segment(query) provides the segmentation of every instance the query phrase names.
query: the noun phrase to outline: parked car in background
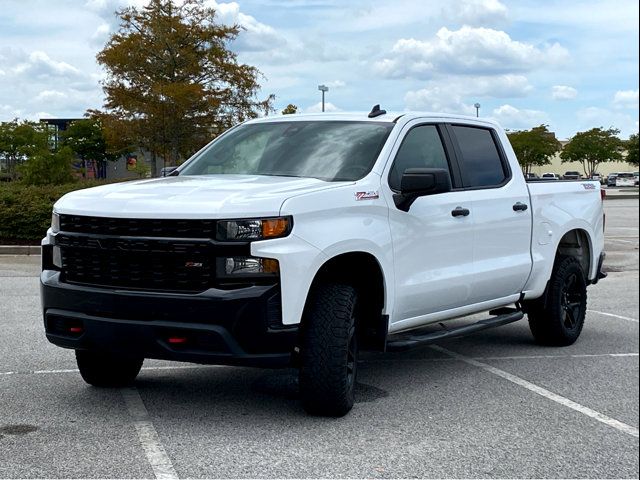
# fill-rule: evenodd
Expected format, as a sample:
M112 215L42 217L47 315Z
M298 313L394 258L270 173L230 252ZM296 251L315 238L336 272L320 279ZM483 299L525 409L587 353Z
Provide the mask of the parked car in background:
M579 180L583 177L582 176L579 172L575 171L567 171L563 176L564 181L565 180Z
M636 178L632 172L622 172L618 173L615 181L615 187L632 187L636 185Z
M603 180L602 176L598 173L593 173L590 178L591 180L600 182L602 185Z
M525 177L527 180L534 179L539 179L540 177L535 173L529 173L525 175Z
M634 177L635 181L635 186L639 186L639 180L640 172L633 172Z
M560 176L558 174L554 173L543 173L542 175L542 179L551 180L560 180Z
M612 173L608 175L606 185L609 187L616 186L616 179L618 174L616 173Z

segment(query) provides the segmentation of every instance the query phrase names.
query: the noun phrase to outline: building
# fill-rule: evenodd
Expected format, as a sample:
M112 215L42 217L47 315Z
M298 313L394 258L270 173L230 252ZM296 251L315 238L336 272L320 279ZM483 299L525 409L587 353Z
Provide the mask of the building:
M544 173L555 173L561 175L568 171L577 171L584 175L585 175L582 164L578 162L574 162L562 163L560 156L560 152L557 152L551 160L551 164L543 166L536 166L532 167L531 172L539 175L540 176ZM599 165L599 173L602 177L612 173L637 171L637 167L631 165L625 162L606 162ZM566 140L561 140L562 148L570 141Z

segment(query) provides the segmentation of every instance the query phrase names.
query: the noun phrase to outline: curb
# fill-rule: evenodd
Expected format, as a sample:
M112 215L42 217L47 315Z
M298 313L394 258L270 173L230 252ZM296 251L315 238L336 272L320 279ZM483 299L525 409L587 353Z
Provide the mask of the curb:
M0 255L41 255L41 246L21 245L9 245L5 246L0 244Z

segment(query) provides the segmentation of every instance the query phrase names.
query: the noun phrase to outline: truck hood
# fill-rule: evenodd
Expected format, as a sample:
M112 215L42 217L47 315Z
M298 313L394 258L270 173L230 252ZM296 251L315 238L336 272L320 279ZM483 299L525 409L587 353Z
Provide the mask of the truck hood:
M327 182L312 178L242 175L209 175L207 176L179 176L112 184L75 191L64 196L53 206L57 213L92 216L130 218L218 218L271 216L278 215L284 201L294 196L342 186L351 182Z

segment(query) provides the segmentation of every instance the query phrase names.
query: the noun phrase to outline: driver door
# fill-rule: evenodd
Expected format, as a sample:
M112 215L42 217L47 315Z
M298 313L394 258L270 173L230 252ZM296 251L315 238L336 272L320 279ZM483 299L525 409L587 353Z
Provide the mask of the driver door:
M390 223L395 265L396 299L393 316L393 323L401 322L408 327L419 324L422 316L466 305L471 294L473 275L473 236L474 220L472 215L473 209L467 192L455 188L460 186L459 172L453 158L453 151L447 132L441 124L415 122L406 126L406 134L396 151L388 171L389 198L399 191L402 174L408 168L439 168L448 169L451 175L453 191L420 197L415 200L408 212L396 208L394 202L390 201Z

